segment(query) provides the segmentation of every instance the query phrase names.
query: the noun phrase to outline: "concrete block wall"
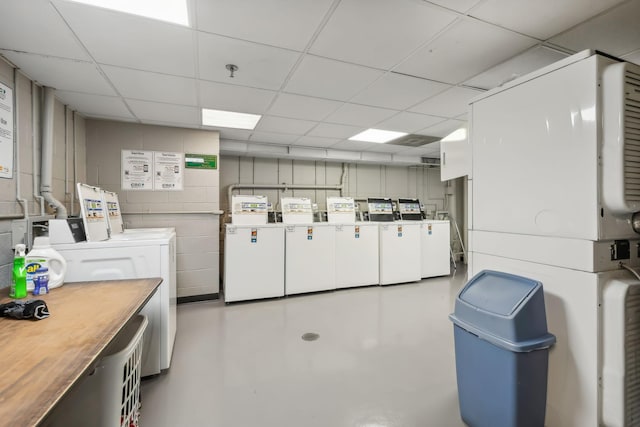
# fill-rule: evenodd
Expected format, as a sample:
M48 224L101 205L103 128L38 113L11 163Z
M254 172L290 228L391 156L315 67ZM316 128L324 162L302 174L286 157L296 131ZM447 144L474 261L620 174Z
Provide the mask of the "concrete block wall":
M87 184L118 193L126 228L175 227L177 236L177 294L178 298L215 294L219 293L219 215L196 212L217 212L220 206L219 197L220 186L218 170L206 170L188 169L184 170L184 189L180 191L121 191L121 150L137 149L151 151L160 151L219 155L219 132L90 119L86 124L87 146Z
M14 104L16 113L14 155L14 177L10 179L0 179L0 288L10 285L13 254L11 230L12 219L6 218L7 215L27 216L40 216L41 209L40 202L33 190L34 179L38 187L35 193L39 193L41 143L37 140L35 151L33 147L33 129L40 124L33 124L32 113L32 90L40 94L41 90L26 76L18 71L14 74L13 66L0 59L0 81L14 90ZM84 118L65 107L62 103L56 100L54 109L53 186L53 195L65 204L69 212L77 211L78 205L72 206L74 180L86 180L85 169L85 151ZM26 200L27 208L26 213L22 204L17 202L18 198ZM46 214L55 213L46 205L44 209ZM18 176L20 190L18 195ZM36 167L34 172L34 155Z

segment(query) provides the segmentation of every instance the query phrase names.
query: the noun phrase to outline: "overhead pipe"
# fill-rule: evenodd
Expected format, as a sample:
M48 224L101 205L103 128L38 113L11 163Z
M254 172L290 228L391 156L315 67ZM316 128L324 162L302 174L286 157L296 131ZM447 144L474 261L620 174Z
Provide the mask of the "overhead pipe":
M28 201L21 197L20 161L19 132L20 127L19 124L19 103L17 75L17 68L13 68L13 93L14 99L13 120L14 123L13 142L15 149L15 159L14 172L16 176L16 201L23 206L23 216L21 217L28 219L29 215Z
M244 184L238 183L229 185L227 190L228 202L228 208L230 212L232 208L232 195L234 190L242 188L245 189L274 189L286 191L299 189L310 190L338 190L341 196L343 195L346 176L346 164L342 163L342 170L341 181L339 185L308 185L300 184L302 185L290 184Z
M54 89L49 87L44 87L43 123L42 138L41 184L41 193L45 200L56 212L56 219L67 219L67 211L64 205L53 196L52 189L53 152L54 138L54 110L55 104Z
M40 140L40 128L41 124L40 117L41 107L40 103L41 99L39 95L39 90L37 85L32 81L31 85L32 105L32 156L33 186L33 195L35 199L39 199L40 211L40 216L45 216L45 201L39 191L39 177L37 172L39 169L37 151L38 153L38 143Z

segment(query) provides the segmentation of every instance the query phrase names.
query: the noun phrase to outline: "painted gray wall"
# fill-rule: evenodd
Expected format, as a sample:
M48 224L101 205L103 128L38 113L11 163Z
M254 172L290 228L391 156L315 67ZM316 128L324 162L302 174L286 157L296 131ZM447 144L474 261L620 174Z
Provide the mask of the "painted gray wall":
M14 162L14 179L0 179L0 215L25 213L21 204L17 202L17 198L26 199L28 207L28 216L40 215L40 203L33 193L33 177L39 181L40 175L39 166L34 174L33 165L33 155L37 157L37 166L40 165L40 141L34 153L32 142L33 133L32 112L32 81L18 71L14 82L13 67L0 59L0 81L13 89L17 116L15 129L17 140L14 150L14 159L19 157L19 163ZM78 205L71 207L71 201L74 197L74 179L86 180L85 157L85 118L69 110L57 100L54 109L53 193L56 198L64 203L69 213L78 211ZM0 219L0 288L10 285L13 255L11 231L12 219ZM18 174L20 178L20 194L16 194ZM44 211L49 214L54 213L46 206ZM77 168L74 168L74 155Z
M177 236L177 297L219 293L219 216L210 214L195 214L190 212L219 211L219 170L184 170L184 191L131 191L121 190L121 150L130 149L219 155L219 132L91 119L87 122L87 183L117 193L119 198L126 228L165 227L175 227ZM162 212L178 212L169 214L158 214Z

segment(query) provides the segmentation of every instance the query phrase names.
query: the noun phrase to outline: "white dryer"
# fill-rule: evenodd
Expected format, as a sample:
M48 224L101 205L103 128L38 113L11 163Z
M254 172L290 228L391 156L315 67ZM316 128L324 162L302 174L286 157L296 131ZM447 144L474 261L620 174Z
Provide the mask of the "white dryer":
M421 224L420 236L421 242L421 277L425 278L450 275L450 222L447 220L423 220Z

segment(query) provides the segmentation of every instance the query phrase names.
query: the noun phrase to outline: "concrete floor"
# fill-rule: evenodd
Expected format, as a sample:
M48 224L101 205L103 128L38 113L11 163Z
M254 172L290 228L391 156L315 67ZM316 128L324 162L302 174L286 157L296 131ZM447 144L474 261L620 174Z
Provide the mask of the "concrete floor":
M460 270L451 277L427 279L417 283L380 287L370 287L227 305L219 301L185 304L178 306L178 329L171 369L163 375L143 380L141 427L205 426L352 427L432 426L436 427L463 426L458 410L452 326L447 316L452 310L455 296L466 280L466 271ZM316 341L305 341L300 337L309 332L320 334Z

